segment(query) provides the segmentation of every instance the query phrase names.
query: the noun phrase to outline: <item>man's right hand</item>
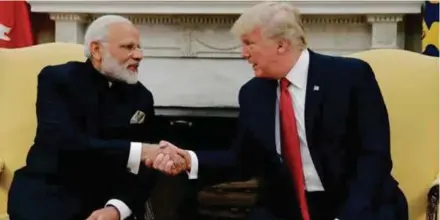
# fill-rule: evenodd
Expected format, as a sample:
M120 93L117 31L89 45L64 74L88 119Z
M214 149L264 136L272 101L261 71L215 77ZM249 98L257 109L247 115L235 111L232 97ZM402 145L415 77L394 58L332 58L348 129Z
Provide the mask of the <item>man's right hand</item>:
M156 158L159 152L160 146L157 144L150 144L144 143L143 142L142 147L141 161L145 163L146 166L151 167L152 167L154 159Z
M142 149L142 160L147 167L152 167L155 169L165 173L169 175L175 175L179 174L184 171L190 169L191 160L187 152L166 141L161 141L159 145L155 144L143 144Z
M118 220L120 219L120 215L118 210L114 207L113 206L109 206L95 211L85 220Z

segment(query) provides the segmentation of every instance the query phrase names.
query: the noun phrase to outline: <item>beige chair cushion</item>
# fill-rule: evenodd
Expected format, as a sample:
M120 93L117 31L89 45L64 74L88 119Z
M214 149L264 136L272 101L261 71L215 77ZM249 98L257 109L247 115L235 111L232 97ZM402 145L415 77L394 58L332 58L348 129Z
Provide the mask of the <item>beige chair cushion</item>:
M83 49L82 45L74 44L54 43L40 45L19 49L0 49L0 107L0 138L0 157L5 161L5 168L0 177L0 216L6 212L7 194L13 176L13 172L24 165L27 153L32 144L36 130L36 117L35 112L37 75L44 66L49 65L60 64L72 60L84 60Z
M439 154L438 150L439 142L439 59L403 50L373 50L355 54L351 56L365 60L372 66L381 89L388 109L391 127L391 150L394 167L392 172L400 184L408 200L410 212L410 220L425 220L427 201L427 193L439 171Z

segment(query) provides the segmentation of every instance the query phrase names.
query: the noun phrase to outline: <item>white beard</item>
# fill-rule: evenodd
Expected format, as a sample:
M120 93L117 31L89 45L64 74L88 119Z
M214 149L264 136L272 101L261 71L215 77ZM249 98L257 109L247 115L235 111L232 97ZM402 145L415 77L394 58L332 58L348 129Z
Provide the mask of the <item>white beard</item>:
M127 83L130 84L136 84L138 81L138 73L136 72L131 71L128 69L128 65L120 65L116 59L114 58L106 51L103 55L102 68L103 73L107 76L116 80L122 81Z

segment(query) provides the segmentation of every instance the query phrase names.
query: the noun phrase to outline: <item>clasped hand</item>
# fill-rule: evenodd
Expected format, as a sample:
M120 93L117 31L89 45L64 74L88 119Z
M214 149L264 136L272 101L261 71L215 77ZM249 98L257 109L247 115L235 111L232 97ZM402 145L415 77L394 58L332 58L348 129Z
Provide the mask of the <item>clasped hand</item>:
M143 144L142 151L142 160L147 167L153 168L169 175L175 175L179 174L184 171L190 171L191 159L187 151L179 148L172 144L166 141L162 141L158 144Z

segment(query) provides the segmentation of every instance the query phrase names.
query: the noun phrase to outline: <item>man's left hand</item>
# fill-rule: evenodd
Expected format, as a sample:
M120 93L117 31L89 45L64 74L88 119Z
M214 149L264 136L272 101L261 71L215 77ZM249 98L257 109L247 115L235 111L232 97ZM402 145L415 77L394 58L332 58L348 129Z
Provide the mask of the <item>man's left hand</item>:
M118 210L114 207L110 206L105 208L99 209L93 212L86 220L119 220L120 218Z

